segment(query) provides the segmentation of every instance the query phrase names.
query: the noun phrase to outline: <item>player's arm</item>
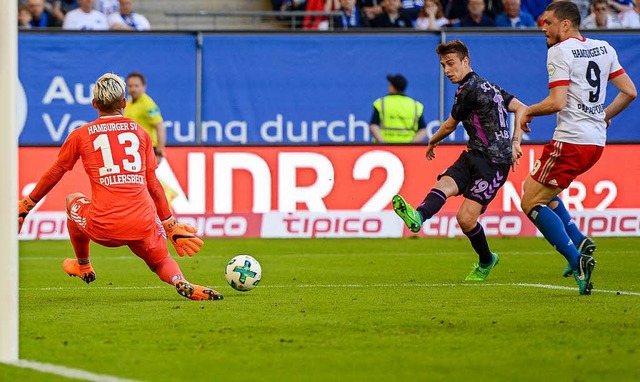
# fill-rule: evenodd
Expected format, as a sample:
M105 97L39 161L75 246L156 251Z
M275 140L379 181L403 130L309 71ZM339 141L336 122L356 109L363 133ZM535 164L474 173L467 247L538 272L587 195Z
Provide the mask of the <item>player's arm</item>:
M633 82L627 74L624 73L609 80L619 91L619 93L614 99L611 104L604 109L605 113L605 121L609 127L610 120L621 112L631 104L637 97L637 91Z
M508 105L508 111L515 113L515 125L513 129L512 144L512 169L515 173L517 167L519 164L519 159L523 154L521 147L522 137L525 131L531 131L527 125L523 126L520 123L528 107L516 98L513 98Z
M555 86L551 88L548 96L540 102L530 106L524 111L519 124L522 129L526 131L529 124L535 116L541 116L554 114L562 110L566 106L568 93L568 85L562 85L558 86Z
M45 197L62 178L67 171L56 162L42 176L31 193L18 202L18 231L19 233L26 217L41 199Z
M549 72L549 92L548 96L538 103L530 106L525 112L519 126L523 127L530 123L533 118L537 116L551 115L560 111L566 106L568 97L568 89L571 81L572 63L572 58L559 48L554 46L548 50L547 64L547 68Z
M430 139L428 145L427 150L425 155L428 160L431 160L435 158L435 154L434 150L437 145L454 131L459 121L456 120L450 115L447 120L443 122L439 128Z
M147 181L147 187L156 207L157 213L167 234L167 235L180 257L184 256L186 252L190 257L199 252L204 243L201 239L195 236L197 229L187 224L179 223L171 213L167 199L162 186L155 173L155 170L148 170L146 175Z
M147 189L156 207L157 214L161 221L167 235L177 252L179 256L183 257L185 253L191 256L200 251L204 243L202 240L195 236L197 229L189 225L177 222L176 218L172 214L163 188L155 172L157 168L154 152L153 153L151 138L148 133L144 132L142 136L145 141L146 152L145 150L147 168L146 173Z
M147 184L147 188L151 197L155 204L158 217L162 220L166 220L172 215L168 201L161 183L160 182L155 173L155 169L153 170L148 170L146 176Z
M26 217L39 201L47 195L59 182L64 177L65 173L73 168L79 156L79 151L80 139L78 135L72 133L64 142L59 152L57 160L52 165L41 177L31 193L18 202L18 231L19 233Z
M548 96L540 102L530 106L526 112L525 116L529 116L531 117L549 115L554 114L562 110L566 106L568 93L568 85L565 86L561 85L559 86L555 86L551 88Z

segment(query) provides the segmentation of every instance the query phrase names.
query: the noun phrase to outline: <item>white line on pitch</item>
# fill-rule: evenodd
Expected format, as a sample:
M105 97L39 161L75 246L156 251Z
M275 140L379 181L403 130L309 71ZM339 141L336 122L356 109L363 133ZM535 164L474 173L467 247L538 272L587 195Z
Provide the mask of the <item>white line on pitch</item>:
M395 287L408 288L412 287L417 288L459 287L523 287L547 289L558 290L576 290L576 287L561 286L545 284L525 283L489 283L485 284L475 283L434 283L430 284L418 283L392 283L384 284L381 283L377 284L311 284L289 285L261 285L259 289L274 288L386 288ZM88 286L83 289L118 290L131 290L160 289L167 288L167 286L101 286ZM622 291L613 290L593 289L593 292L601 293L625 295L640 296L640 292ZM20 288L20 290L27 291L46 291L65 290L76 289L71 287L41 287L37 288Z
M18 361L6 363L9 365L27 369L35 370L39 372L57 375L69 378L97 382L134 382L136 381L106 375L93 373L83 370L70 368L63 366L27 360L18 360Z
M343 253L292 254L283 254L278 256L285 257L291 257L298 258L302 257L333 256L382 256L389 257L394 256L398 257L407 256L421 256L413 252L399 252L391 254L387 252L368 252L364 253L351 253L347 254ZM63 257L28 256L20 257L20 261L62 261ZM98 261L113 260L131 260L140 261L135 255L108 256L99 256ZM554 251L522 251L514 252L515 251L504 252L510 255L553 255ZM469 251L434 251L423 254L427 255L476 255ZM607 251L602 253L607 255L622 254L637 254L638 251L633 250L631 251ZM221 258L224 256L217 254L205 254L199 256L208 259Z

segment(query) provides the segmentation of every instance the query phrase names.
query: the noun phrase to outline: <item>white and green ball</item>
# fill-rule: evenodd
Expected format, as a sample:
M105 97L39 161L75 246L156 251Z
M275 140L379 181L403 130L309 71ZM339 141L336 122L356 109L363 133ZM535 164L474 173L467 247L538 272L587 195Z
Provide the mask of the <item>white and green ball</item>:
M239 291L248 291L254 289L260 282L262 274L261 266L257 260L251 256L244 254L233 257L228 263L225 270L225 277L229 285L233 288Z

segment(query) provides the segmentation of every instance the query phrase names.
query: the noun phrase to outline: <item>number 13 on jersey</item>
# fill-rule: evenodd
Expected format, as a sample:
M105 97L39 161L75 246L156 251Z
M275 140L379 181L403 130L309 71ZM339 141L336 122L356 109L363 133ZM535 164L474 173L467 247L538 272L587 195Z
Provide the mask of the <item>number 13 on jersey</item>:
M120 164L115 164L111 146L108 134L100 134L94 139L93 144L95 151L100 150L104 165L99 168L99 176L118 174L123 170L129 172L140 172L142 163L141 156L139 152L140 144L138 136L134 133L130 132L125 132L117 135L118 142L124 147L125 157L123 157Z

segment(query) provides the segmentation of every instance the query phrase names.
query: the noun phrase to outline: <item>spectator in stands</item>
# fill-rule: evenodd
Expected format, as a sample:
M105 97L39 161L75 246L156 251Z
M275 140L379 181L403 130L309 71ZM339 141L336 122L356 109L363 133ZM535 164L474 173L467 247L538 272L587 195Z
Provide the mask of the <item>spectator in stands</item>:
M401 0L401 7L404 13L410 16L412 20L416 20L419 15L425 4L425 0Z
M469 0L468 7L469 13L461 18L459 24L456 26L465 27L492 27L496 25L494 19L489 16L485 13L485 4L483 0Z
M484 0L485 2L485 14L494 19L500 14L504 11L503 2L503 0Z
M409 28L413 27L413 22L410 16L402 12L400 0L383 0L382 4L383 12L377 15L370 25L375 28Z
M307 0L274 0L273 3L274 10L285 11L302 11L306 10L306 6Z
M503 0L504 10L496 19L495 23L497 27L524 28L535 27L535 22L532 16L528 13L521 10L520 0Z
M27 12L21 11L19 7L19 27L27 29L34 28L61 27L61 23L54 17L50 11L46 9L44 0L28 0L25 8Z
M328 17L326 16L305 15L303 19L303 29L309 29L328 30L329 26ZM333 7L333 0L307 0L305 10L308 12L321 12L325 11L327 7Z
M367 16L368 20L372 21L378 14L382 13L382 2L385 0L358 0L357 5L365 14Z
M118 0L94 0L94 9L100 11L108 17L112 14L120 12L120 5Z
M59 22L61 26L62 25L65 15L70 11L79 7L77 0L48 0L49 5L52 16L56 18Z
M29 29L33 26L30 25L32 18L31 14L27 8L26 5L19 5L18 10L18 27L21 29Z
M608 3L612 9L614 14L619 14L617 13L627 11L635 9L634 8L634 2L631 0L609 0ZM640 0L635 0L636 4Z
M421 11L417 19L415 25L416 29L421 30L440 30L444 26L449 25L449 20L446 18L444 16L443 10L439 0L426 0L424 6Z
M591 14L581 21L580 29L618 29L622 27L618 19L613 15L611 13L607 0L593 0L591 7Z
M114 13L108 16L109 25L110 29L115 30L144 31L150 30L150 24L146 17L133 11L134 0L119 0L120 12Z
M66 14L63 25L63 29L68 30L108 30L109 26L107 18L103 13L93 9L93 0L79 0L79 8L73 10Z
M582 20L583 20L589 15L590 11L591 4L591 0L569 0L578 6L578 9L580 13L581 19ZM552 0L552 2L558 1L556 0Z
M334 28L339 29L347 29L364 27L368 26L369 22L366 16L356 5L356 0L340 0L339 2L340 6L339 10L342 12L341 16L336 16L333 20L333 24Z
M467 0L440 0L443 8L444 16L449 19L451 24L457 25L462 17L468 14L468 4Z
M273 9L276 11L286 12L291 11L306 11L307 1L305 0L273 0ZM299 27L303 25L303 17L288 16L284 15L278 17L279 20L286 21L295 25Z
M370 128L374 141L378 143L416 143L423 142L428 134L423 114L424 108L423 104L409 97L404 94L408 84L406 78L400 74L386 76L389 83L389 94L374 101L374 108L370 123Z
M633 9L621 12L618 16L621 24L623 28L629 28L640 29L640 0L636 0L635 7Z

